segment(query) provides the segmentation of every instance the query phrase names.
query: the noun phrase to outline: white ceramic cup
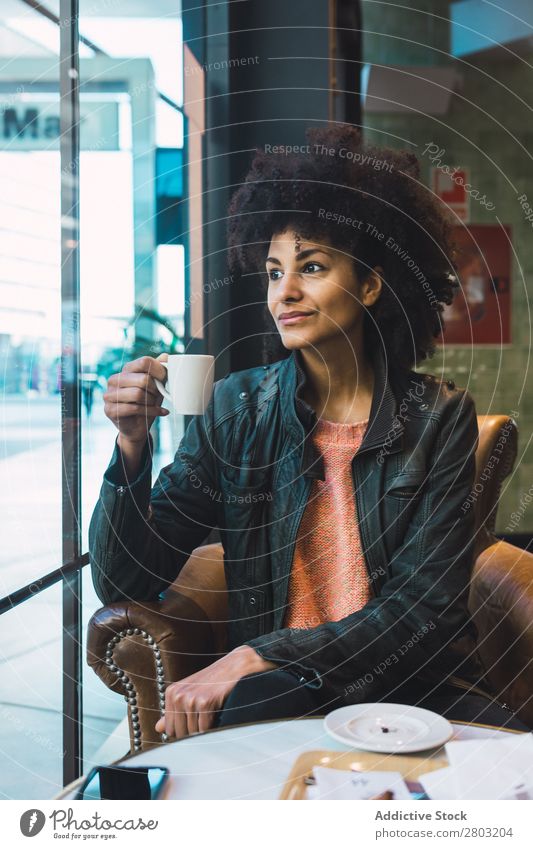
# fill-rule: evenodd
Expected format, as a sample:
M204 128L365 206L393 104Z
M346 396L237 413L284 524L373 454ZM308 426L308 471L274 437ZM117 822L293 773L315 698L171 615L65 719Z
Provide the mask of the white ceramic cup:
M204 413L211 398L214 380L214 357L210 355L188 354L174 354L168 356L168 361L158 361L167 369L168 375L166 386L154 378L157 388L161 393L171 404L174 412L186 415L195 415Z

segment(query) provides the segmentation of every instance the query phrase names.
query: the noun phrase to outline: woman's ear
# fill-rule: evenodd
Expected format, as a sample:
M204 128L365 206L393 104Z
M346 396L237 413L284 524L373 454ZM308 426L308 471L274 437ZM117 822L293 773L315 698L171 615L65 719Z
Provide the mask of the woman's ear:
M380 265L374 267L363 281L362 292L362 301L363 305L369 307L373 305L380 297L383 283L383 278L384 270Z

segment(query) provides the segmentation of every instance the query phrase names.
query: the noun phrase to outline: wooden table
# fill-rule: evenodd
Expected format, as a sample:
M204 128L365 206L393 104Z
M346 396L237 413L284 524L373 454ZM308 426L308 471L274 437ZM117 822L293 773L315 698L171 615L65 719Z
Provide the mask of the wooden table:
M338 751L358 751L353 747L346 746L325 734L322 717L310 717L301 719L273 720L213 730L171 742L140 754L130 755L114 763L119 764L169 767L170 774L164 798L190 800L252 799L278 799L295 760L302 753L311 749L326 749ZM452 722L455 740L494 737L520 732L480 724ZM64 788L56 799L73 799L83 777ZM442 756L445 750L443 746L416 753L417 757L426 753L428 759Z

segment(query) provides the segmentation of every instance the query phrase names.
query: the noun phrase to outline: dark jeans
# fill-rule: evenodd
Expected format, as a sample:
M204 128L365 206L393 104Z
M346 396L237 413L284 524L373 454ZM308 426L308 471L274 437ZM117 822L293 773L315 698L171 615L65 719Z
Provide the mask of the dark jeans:
M295 718L327 713L347 703L340 698L332 698L323 687L318 689L299 683L296 674L279 668L247 675L238 681L226 700L222 709L217 715L215 728L274 719ZM524 731L531 730L507 709L497 702L472 692L468 692L449 685L441 685L433 692L429 694L419 688L416 683L392 691L383 701L414 705L434 711L450 720L474 722Z

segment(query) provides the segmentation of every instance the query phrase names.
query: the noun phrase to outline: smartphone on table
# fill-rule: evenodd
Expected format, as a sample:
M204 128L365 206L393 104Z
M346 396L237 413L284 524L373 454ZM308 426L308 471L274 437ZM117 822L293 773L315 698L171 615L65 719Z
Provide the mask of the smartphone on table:
M86 800L99 800L104 799L127 800L146 799L151 800L160 798L163 789L168 779L169 770L165 767L123 766L95 766L89 773L75 798Z

